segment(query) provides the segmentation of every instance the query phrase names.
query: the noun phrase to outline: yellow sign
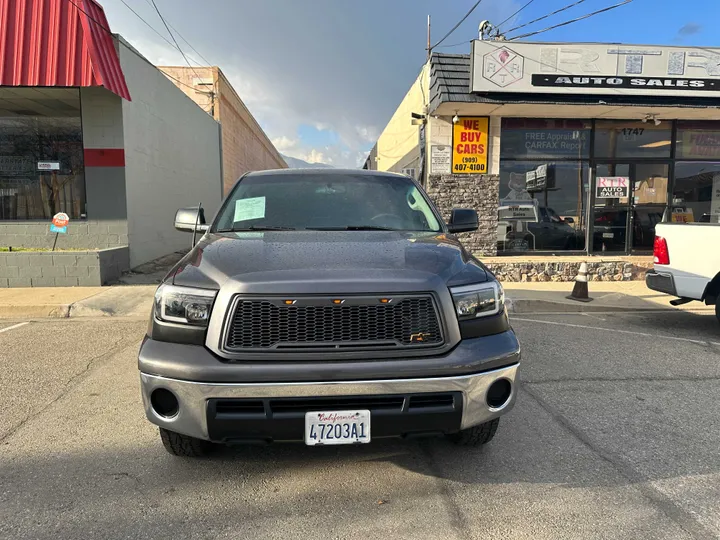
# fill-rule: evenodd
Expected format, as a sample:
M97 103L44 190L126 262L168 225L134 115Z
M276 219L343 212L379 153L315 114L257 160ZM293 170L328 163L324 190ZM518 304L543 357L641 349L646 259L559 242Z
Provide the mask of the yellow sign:
M689 223L694 222L694 214L692 209L675 209L672 213L671 218L672 223Z
M487 173L488 130L489 122L489 117L460 117L454 125L453 132L452 174L476 174Z

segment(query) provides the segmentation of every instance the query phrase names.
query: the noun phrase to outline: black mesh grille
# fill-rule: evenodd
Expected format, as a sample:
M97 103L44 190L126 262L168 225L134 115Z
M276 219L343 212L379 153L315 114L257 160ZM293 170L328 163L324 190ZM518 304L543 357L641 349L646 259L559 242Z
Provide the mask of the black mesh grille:
M387 304L381 304L378 299L368 299L367 303L347 305L299 305L283 306L263 299L239 299L227 332L226 345L227 350L309 349L316 348L338 349L387 348L436 346L443 343L443 335L433 300L428 296L407 298Z

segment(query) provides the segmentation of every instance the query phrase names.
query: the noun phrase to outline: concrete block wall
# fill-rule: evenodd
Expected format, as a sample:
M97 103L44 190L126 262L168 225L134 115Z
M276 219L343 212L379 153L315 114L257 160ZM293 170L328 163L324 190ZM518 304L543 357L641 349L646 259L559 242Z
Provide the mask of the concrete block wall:
M102 286L117 280L129 266L129 251L127 245L97 251L57 252L0 252L0 287L48 287L71 286Z
M57 242L56 249L102 249L120 246L127 246L128 242L127 220L111 220L107 221L93 220L73 221L68 225L68 233L59 235ZM49 230L50 222L28 221L20 222L7 222L0 224L0 247L52 248L56 235Z

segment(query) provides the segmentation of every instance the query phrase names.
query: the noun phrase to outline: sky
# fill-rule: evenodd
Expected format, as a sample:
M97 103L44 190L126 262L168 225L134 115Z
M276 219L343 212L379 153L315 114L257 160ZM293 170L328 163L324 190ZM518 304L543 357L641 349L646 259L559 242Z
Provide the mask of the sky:
M293 157L340 167L357 167L361 164L420 71L425 59L427 15L431 15L433 44L451 29L477 0L268 0L154 0L164 17L178 33L179 46L194 61L219 65L278 150ZM720 40L711 21L720 20L719 0L634 0L629 4L585 20L523 39L528 41L611 42L642 44L720 46ZM156 65L186 65L182 56L118 0L99 0L106 12L112 31L121 34ZM568 10L518 30L513 29L578 0L535 0L500 27L508 39L552 26L617 3L622 0L585 0ZM496 26L527 4L529 0L482 0L475 12L435 51L449 53L470 54L470 40L476 38L479 21L488 20ZM149 0L123 0L166 39L170 38Z

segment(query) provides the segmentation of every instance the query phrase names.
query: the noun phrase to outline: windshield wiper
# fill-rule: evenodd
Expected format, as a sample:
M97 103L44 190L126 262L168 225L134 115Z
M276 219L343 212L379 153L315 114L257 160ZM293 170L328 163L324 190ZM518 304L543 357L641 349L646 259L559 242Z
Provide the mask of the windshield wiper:
M239 228L232 228L218 229L218 233L235 232L260 231L293 231L297 229L290 227L266 226L252 225L254 226Z
M307 228L307 230L324 231L398 231L402 229L400 229L378 226L352 225L341 227L317 227Z

